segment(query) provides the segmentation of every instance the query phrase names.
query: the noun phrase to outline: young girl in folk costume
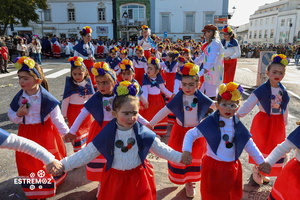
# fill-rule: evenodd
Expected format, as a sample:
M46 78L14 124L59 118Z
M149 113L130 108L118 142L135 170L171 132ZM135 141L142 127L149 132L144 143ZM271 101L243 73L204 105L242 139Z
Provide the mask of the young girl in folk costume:
M243 192L242 188L243 184L242 177L242 167L239 158L243 150L244 150L254 159L256 163L260 165L264 163L264 159L262 155L251 138L251 135L247 129L239 120L235 115L236 112L239 107L239 100L243 91L242 87L235 83L231 82L226 85L222 83L220 86L216 106L218 110L204 119L198 126L188 131L185 136L183 144L183 163L190 164L190 159L185 159L186 156L190 157L191 153L194 153L192 149L194 141L199 138L205 138L207 145L206 155L202 158L201 179L201 184L200 188L201 194L201 199L206 200L216 199L237 200L242 199Z
M25 153L35 158L40 160L46 165L46 169L47 173L53 172L51 171L59 170L61 166L61 163L57 160L55 158L50 152L43 147L41 146L37 143L28 139L19 136L15 134L11 134L4 130L0 128L0 149L5 149L3 148L14 150L20 152Z
M289 135L285 141L280 144L270 153L266 159L266 165L268 170L264 171L265 173L269 173L271 168L276 162L278 160L293 149L295 150L295 157L290 160L284 167L279 175L276 179L269 197L268 200L295 200L299 198L300 194L300 136L300 127L298 127Z
M200 77L204 75L204 81L201 86L200 91L207 95L209 97L215 99L217 95L218 86L222 83L223 79L223 73L224 69L223 65L224 63L223 59L224 55L224 49L218 37L219 37L218 32L218 28L214 25L210 24L205 26L203 30L206 42L203 44L202 49L203 53L193 62L201 67L201 63L203 63L203 68L200 70L199 75Z
M19 125L18 135L34 141L36 142L48 150L54 155L56 159L61 159L66 156L66 150L61 135L65 135L69 132L69 128L65 123L59 107L59 101L47 91L48 89L48 84L40 66L34 62L34 60L28 57L19 57L15 59L15 65L18 70L19 83L22 89L12 100L8 114L11 121ZM47 198L55 195L56 187L66 178L66 173L59 177L53 177L49 174L45 174L45 178L51 179L51 184L42 184L42 189L38 188L38 184L33 190L29 188L29 184L21 184L27 199ZM43 169L44 164L40 161L24 153L16 152L16 160L19 176L31 179L30 174L35 173Z
M190 129L198 125L204 116L208 109L214 102L198 90L199 82L199 78L197 74L199 70L198 66L191 63L187 63L180 67L180 71L182 74L182 88L168 104L155 115L149 123L150 127L152 127L163 118L172 112L176 117L176 122L173 126L168 145L175 150L181 152L184 137L186 132ZM201 159L205 152L205 139L199 139L194 143L193 150L193 160L191 164L187 166L169 161L168 166L169 177L170 181L176 184L185 184L186 192L187 197L194 197L194 182L200 181L200 171Z
M138 92L138 87L135 83L131 83L126 80L117 84L114 90L116 94L113 105L113 114L115 118L109 122L89 145L75 154L62 160L65 171L69 171L83 165L99 155L103 155L107 160L101 179L102 184L98 199L105 199L116 200L120 199L129 200L135 199L142 200L156 200L156 190L153 167L147 160L146 157L149 151L165 159L179 163L181 159L181 153L175 151L159 140L152 131L138 122L137 121L139 109L139 98L135 96Z
M258 105L260 112L256 114L253 120L250 131L253 135L253 139L262 153L264 157L267 157L274 148L279 144L285 140L286 135L285 126L287 123L287 105L290 99L288 94L284 86L280 82L284 77L287 64L288 66L288 61L285 55L281 54L276 54L272 56L272 61L267 68L266 74L270 79L254 90L242 107L238 110L237 115L239 117L243 117L251 111L255 105L259 104ZM270 176L278 176L281 170L284 159L283 157L273 166L271 171ZM263 181L267 182L270 180L266 177L263 177ZM253 163L253 159L249 159L249 163ZM256 168L257 167L253 167L254 173Z
M88 26L86 26L79 32L82 37L82 39L78 44L73 47L74 52L74 56L81 57L84 59L83 62L87 68L89 73L90 78L94 87L95 89L96 87L96 81L95 77L91 72L92 67L94 66L94 62L96 61L94 57L95 51L95 49L92 43L91 44L92 36L92 29Z
M193 62L192 58L191 57L190 49L187 48L183 48L182 51L182 55L185 59L186 60L189 62Z
M9 73L8 69L7 71L8 59L8 55L9 51L5 44L5 42L0 39L0 67L1 73Z
M226 25L225 25L221 31L222 33L223 31L224 39L221 40L222 44L225 49L224 52L224 73L223 82L226 83L233 82L237 64L237 57L238 59L241 55L240 45L239 45L237 40L235 39L235 35L232 30L230 26Z
M57 37L56 36L55 34L51 40L52 46L53 57L56 58L60 58L61 56L61 49L60 44Z
M71 63L71 77L66 77L66 81L65 86L61 108L63 117L68 120L69 127L72 126L76 118L79 114L84 105L91 97L94 93L94 89L89 78L88 72L86 67L83 62L83 58L79 57L71 57L67 60ZM73 150L75 152L81 149L86 146L87 137L92 121L92 117L90 114L82 123L80 127L74 136Z
M120 50L116 47L114 47L109 50L109 55L106 59L105 62L108 63L110 68L117 74L119 74L120 70L119 65L118 67L119 63L123 60L121 58L117 56L117 52Z
M146 25L142 25L144 26L141 26L141 35L138 39L138 46L141 46L144 50L144 54L147 60L150 56L150 50L151 48L155 48L156 44L154 40L151 37L151 32L150 28Z
M144 51L142 47L140 46L136 46L136 48L135 52L136 56L133 59L133 65L135 73L135 78L138 82L141 86L142 84L143 79L145 72L146 74L147 68L147 61L145 56L144 55Z
M75 136L79 128L86 118L92 115L95 120L91 124L87 140L87 144L91 142L95 137L112 118L113 120L112 109L112 104L114 96L113 93L113 88L116 82L116 78L115 74L113 70L109 68L108 64L104 62L97 62L91 70L94 75L96 79L97 87L97 92L85 103L83 108L70 129L70 133L65 137L67 141L70 140L74 140L74 134ZM87 164L86 169L87 178L92 181L99 181L102 173L103 167L106 161L102 155L93 160ZM68 137L72 135L73 137Z
M139 93L137 95L140 99L143 104L145 109L148 109L149 104L148 102L142 94L143 92L140 85L139 84L135 78L134 80L135 74L135 70L134 72L133 64L131 60L123 60L120 64L119 66L121 70L121 73L122 81L128 81L134 83L136 83L139 87Z
M183 56L179 56L177 60L178 66L175 78L174 85L174 94L177 94L182 87L182 82L181 84L182 77L181 70L180 72L180 67L184 66L185 62L186 64L187 62Z
M121 49L120 52L120 56L121 60L129 59L128 56L128 50L124 48L125 49Z
M160 63L161 68L164 70L165 75L166 79L166 87L169 91L173 92L174 90L174 84L176 73L178 68L177 57L179 56L179 52L177 51L172 51L174 52L169 52L166 57L166 61Z
M161 93L163 93L169 98L171 98L175 95L167 89L164 84L164 80L162 78L160 74L160 68L159 61L156 57L151 57L148 61L147 73L144 76L142 88L144 96L149 103L149 108L145 109L140 112L143 117L149 121L153 118L155 114L165 106L165 103ZM159 122L157 124L154 128L155 133L159 135L165 135L167 131L167 117L165 117Z

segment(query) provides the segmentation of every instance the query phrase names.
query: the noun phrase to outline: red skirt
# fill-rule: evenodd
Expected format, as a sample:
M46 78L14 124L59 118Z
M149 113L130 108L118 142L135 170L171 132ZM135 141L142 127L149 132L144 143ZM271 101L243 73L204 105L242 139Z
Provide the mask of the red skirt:
M241 200L243 195L242 184L242 169L240 161L238 160L231 162L226 162L218 161L208 156L204 156L202 160L202 176L200 189L201 193L202 200L215 200L219 199L226 200Z
M277 178L273 186L272 190L270 194L269 200L275 200L273 199L280 200L295 200L299 199L300 195L300 163L296 158L292 158L286 165L283 169L280 174Z
M83 62L87 68L87 69L89 73L90 79L92 82L92 84L95 88L96 86L96 81L95 76L96 75L92 74L91 70L94 65L94 62L90 60L86 59L84 60L83 61Z
M86 171L87 179L91 180L92 181L100 181L101 179L103 169L106 163L106 160L103 155L99 155L98 157L89 162L86 166ZM93 142L92 141L109 121L103 121L102 128L96 120L94 120L91 125L87 141L87 144L91 142Z
M76 138L74 142L73 147L74 152L76 152L80 150L84 147L86 146L88 133L91 125L92 123L92 117L90 114L82 123L80 127L76 133ZM67 115L69 128L70 127L71 127L84 106L84 105L69 104Z
M166 88L171 92L175 91L174 90L174 85L176 73L171 73L165 72L166 76L166 82L165 80L166 84Z
M22 188L24 191L27 198L30 199L46 198L54 196L58 185L63 182L66 177L66 173L60 176L56 177L46 173L44 168L44 164L39 160L27 154L19 152L16 152L16 160L18 172L20 177L28 179L37 184L31 184L27 182L26 183L22 182ZM66 156L66 151L64 143L57 129L52 122L50 118L42 125L41 123L37 124L27 124L29 125L22 124L19 126L18 135L24 137L33 141L39 144L45 148L54 155L56 159L60 160ZM39 182L40 179L43 182ZM46 180L45 182L42 180Z
M193 144L192 155L193 159L191 164L189 165L180 164L169 161L168 162L168 175L171 182L177 184L182 184L190 182L196 182L201 180L201 160L206 151L206 142L204 137L197 139ZM181 126L176 122L173 127L170 136L168 144L170 147L177 151L182 152L182 148L183 142L186 132L192 128L194 127L183 127Z
M141 165L133 169L124 171L118 170L111 168L107 171L103 172L103 175L101 181L101 189L97 200L121 200L119 199L126 200L156 200L156 186L154 178L154 171L152 165L145 159L145 168Z
M61 57L60 52L60 47L58 45L54 44L52 45L53 57L57 58Z
M147 109L140 110L140 113L146 120L150 121L165 105L164 99L163 98L161 94L155 95L148 94L148 96L149 108ZM167 125L168 121L167 117L164 117L154 128L154 132L158 135L165 135L167 132Z
M270 115L270 118L266 113L262 112L260 112L255 115L251 127L250 132L253 136L252 135L253 140L265 158L267 157L276 146L284 141L286 136L286 132L284 122L283 115ZM282 168L282 165L284 161L284 158L282 158L278 161L277 161L275 165L273 165L272 169L269 175L267 176L278 176ZM253 159L249 156L249 163L256 164Z
M224 60L224 72L223 83L227 83L235 81L234 80L234 79L237 63L237 59L232 59L228 60Z
M135 72L135 77L134 78L138 81L139 85L143 86L142 85L142 84L145 72L144 68L135 68L137 67L134 68Z
M144 56L146 57L147 61L151 56L150 50L144 50Z

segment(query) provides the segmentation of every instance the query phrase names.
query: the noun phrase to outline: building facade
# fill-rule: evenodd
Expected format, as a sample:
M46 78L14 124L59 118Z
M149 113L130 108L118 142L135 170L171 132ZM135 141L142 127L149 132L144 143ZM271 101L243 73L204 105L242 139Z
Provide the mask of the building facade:
M211 0L209 4L204 0L191 0L187 1L177 0L86 0L47 0L48 10L39 10L35 11L40 15L40 22L36 24L32 23L27 27L15 26L14 34L20 34L25 33L43 35L55 35L66 38L79 36L79 31L85 26L89 26L93 29L92 38L102 37L107 38L113 38L116 32L117 38L133 39L136 40L140 33L140 29L141 25L146 24L151 28L153 33L163 38L169 38L173 40L180 39L189 39L193 38L198 39L203 35L201 31L206 24L216 24L220 29L228 22L228 0L218 1L220 0ZM12 35L12 31L8 30L7 34Z
M252 44L261 45L268 45L272 44L276 45L283 44L293 44L297 42L298 38L300 38L299 28L300 18L300 0L279 0L279 1L261 6L258 9L254 14L250 16L249 23L249 28L247 42Z

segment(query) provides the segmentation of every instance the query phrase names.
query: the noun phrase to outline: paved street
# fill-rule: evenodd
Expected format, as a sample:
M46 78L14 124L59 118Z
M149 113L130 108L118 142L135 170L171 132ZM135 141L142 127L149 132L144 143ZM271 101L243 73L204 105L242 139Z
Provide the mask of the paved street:
M96 195L97 182L90 182L85 177L85 168L81 167L69 173L64 183L58 188L57 195L53 198L48 199L80 200L78 199L94 200ZM16 165L14 159L14 151L4 149L0 149L0 199L11 200L18 199L25 199L25 196L20 186L14 184L14 179L17 175ZM17 133L17 125L11 123L7 116L9 105L13 97L20 89L15 69L13 65L9 65L10 74L0 74L0 127L10 132ZM182 200L186 199L185 194L184 187L172 184L167 177L167 166L166 161L150 154L149 159L155 169L157 188L157 200ZM300 119L300 92L298 88L300 87L300 68L293 65L293 61L287 68L287 73L282 83L286 86L291 98L289 105L289 123L287 126L287 134L297 127L295 122ZM69 75L69 65L66 60L59 59L57 60L45 60L43 66L45 73L50 85L50 91L57 99L61 100L64 88L65 76ZM239 59L235 81L245 86L244 101L256 86L256 76L258 59ZM244 151L240 159L243 165L243 173L244 195L243 199L248 199L255 200L266 199L273 183L273 177L270 184L257 187L247 180L251 173L251 167L247 162L248 157ZM256 108L245 117L241 119L245 125L249 128L251 124L254 115L257 113L258 109ZM200 194L199 183L197 183L197 193L194 199L201 199ZM68 154L73 154L69 144L67 144ZM169 137L166 136L161 139L166 143Z

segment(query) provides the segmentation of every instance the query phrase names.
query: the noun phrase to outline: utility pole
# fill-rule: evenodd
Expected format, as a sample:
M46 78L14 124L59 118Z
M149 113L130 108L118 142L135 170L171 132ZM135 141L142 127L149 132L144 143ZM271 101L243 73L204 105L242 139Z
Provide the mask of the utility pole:
M116 0L112 0L113 17L112 21L113 23L113 37L116 43L117 41L117 19L116 4Z

